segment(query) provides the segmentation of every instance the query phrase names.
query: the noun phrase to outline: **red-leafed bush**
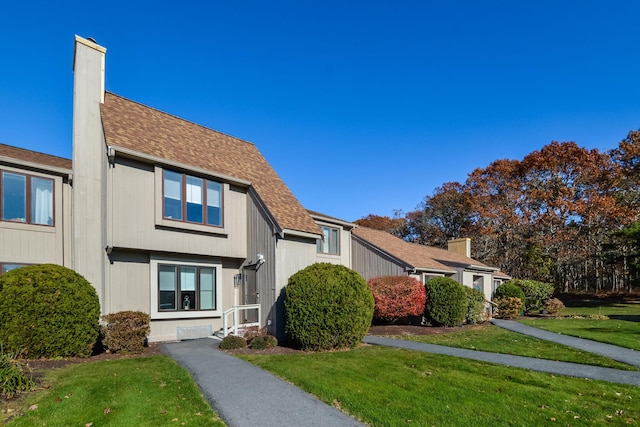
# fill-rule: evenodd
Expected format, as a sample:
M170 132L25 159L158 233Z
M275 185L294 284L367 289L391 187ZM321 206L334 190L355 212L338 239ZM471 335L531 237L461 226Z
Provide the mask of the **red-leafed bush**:
M374 318L386 321L392 322L405 317L422 315L424 311L426 299L426 291L424 285L417 280L407 276L386 276L369 279L368 284L373 294L375 302Z

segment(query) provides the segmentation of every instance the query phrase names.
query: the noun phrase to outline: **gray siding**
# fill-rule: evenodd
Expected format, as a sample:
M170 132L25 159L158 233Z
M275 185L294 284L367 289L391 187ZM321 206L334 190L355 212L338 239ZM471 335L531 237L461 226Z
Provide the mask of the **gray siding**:
M223 185L224 228L220 228L184 223L176 221L164 221L162 217L162 169L150 164L122 157L116 157L115 165L109 169L109 215L107 245L115 247L196 255L236 258L244 258L252 255L246 253L246 189L227 184Z
M71 256L68 249L70 240L69 214L71 207L70 186L66 178L49 174L46 170L38 171L8 162L1 162L0 167L2 171L12 172L54 180L54 226L35 225L20 222L0 221L0 262L6 263L29 264L38 264L51 263L70 267Z
M385 276L403 276L407 275L404 265L380 252L372 250L369 246L354 238L352 240L352 269L359 273L366 280L376 277Z
M268 216L260 204L254 192L250 191L247 198L247 258L251 261L255 261L258 253L264 256L265 262L256 273L257 289L262 316L261 323L267 326L270 333L276 335L278 329L283 329L282 325L279 326L280 320L277 315L277 305L280 304L279 295L276 295L275 276L276 256L275 252L276 238L274 227Z

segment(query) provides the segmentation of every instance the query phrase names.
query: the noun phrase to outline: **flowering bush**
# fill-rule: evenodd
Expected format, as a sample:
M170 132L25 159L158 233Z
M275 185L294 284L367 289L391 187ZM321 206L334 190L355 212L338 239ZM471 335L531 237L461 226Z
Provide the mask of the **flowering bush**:
M416 279L406 276L387 276L370 279L368 285L373 294L375 303L374 318L389 321L396 321L401 318L421 315L424 311L426 299L426 291L424 286Z

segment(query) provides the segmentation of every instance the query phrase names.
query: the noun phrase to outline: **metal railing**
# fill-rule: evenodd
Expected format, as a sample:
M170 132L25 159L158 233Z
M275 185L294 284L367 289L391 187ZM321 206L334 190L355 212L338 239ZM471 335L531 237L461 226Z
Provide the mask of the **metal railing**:
M259 329L261 325L260 321L261 317L261 310L259 304L252 304L248 305L240 305L231 307L223 312L223 328L222 330L223 338L230 334L237 334L239 329L257 326ZM241 321L240 313L248 311L249 310L257 310L257 321L247 321L246 317ZM231 323L229 322L229 318L232 314Z

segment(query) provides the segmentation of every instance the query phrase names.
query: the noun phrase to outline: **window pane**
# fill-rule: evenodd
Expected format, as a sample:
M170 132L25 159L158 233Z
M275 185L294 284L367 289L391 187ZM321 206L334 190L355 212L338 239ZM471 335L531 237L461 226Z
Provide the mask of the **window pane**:
M216 308L215 299L215 268L200 268L200 309L204 310Z
M220 183L209 181L207 181L207 224L221 226L222 224L221 205L222 207L222 186Z
M35 224L53 225L53 180L47 179L32 177L31 180L31 222Z
M329 228L324 227L323 230L324 237L323 242L322 252L324 253L328 253L329 251L329 237L330 239L329 232Z
M24 264L3 264L2 268L2 272L3 274L9 271L25 266Z
M176 266L159 265L158 269L159 273L159 310L176 310L176 294L177 284Z
M187 213L187 221L202 223L203 221L203 204L202 200L203 196L203 180L192 176L186 176L186 191Z
M196 299L196 267L184 266L180 266L180 292L181 310L192 310L197 308Z
M164 218L182 220L182 175L175 172L164 170Z
M26 177L27 176L4 172L2 175L2 201L3 219L6 220L26 222Z
M330 245L329 252L332 254L338 254L338 241L339 243L338 234L338 230L336 229L331 229L330 232L330 237L329 241Z
M180 289L183 291L195 291L196 287L196 267L181 266L180 271Z

